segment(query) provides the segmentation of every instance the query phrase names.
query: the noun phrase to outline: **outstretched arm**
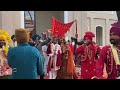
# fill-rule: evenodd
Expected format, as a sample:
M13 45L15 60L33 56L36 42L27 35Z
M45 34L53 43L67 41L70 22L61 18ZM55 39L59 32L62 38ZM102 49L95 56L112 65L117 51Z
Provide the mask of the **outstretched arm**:
M50 42L51 40L51 38L49 36L45 41L41 42L41 45L44 46L45 44Z
M85 45L83 45L79 46L76 50L76 55L81 54L83 51L85 47Z

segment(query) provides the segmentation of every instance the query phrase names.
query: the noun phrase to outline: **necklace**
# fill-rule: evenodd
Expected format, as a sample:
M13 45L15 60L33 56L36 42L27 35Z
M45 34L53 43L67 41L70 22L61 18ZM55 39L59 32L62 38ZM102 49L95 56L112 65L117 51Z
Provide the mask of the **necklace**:
M91 51L89 45L87 48L88 59L89 57L90 63L92 63L92 59L91 61L92 57Z

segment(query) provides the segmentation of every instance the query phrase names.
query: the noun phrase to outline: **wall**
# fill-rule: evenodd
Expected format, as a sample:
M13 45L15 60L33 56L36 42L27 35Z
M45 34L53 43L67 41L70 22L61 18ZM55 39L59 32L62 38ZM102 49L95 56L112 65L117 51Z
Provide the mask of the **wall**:
M12 35L13 35L16 28L20 28L21 26L21 15L20 11L0 11L0 28L5 30L8 31L9 34Z
M109 13L113 11L87 11L87 21L89 22L87 22L89 26L88 26L90 30L91 31L95 33L96 33L96 26L100 26L103 27L103 41L100 42L103 42L103 45L109 44L109 30L111 26L111 24L117 21L117 16L115 11L112 12L114 13ZM96 41L96 38L93 40Z
M77 20L77 24L78 34L78 41L84 37L84 34L87 30L88 32L87 23L87 12L85 11L68 11L68 22L70 22L74 20ZM70 40L70 37L75 37L76 29L76 24L74 23L70 29L70 30L67 35L69 38Z
M62 22L64 22L64 11L37 11L35 12L36 18L36 33L40 34L50 28L51 28L52 24L51 26L51 19L53 15L57 20L58 20ZM78 40L79 40L84 37L84 34L87 30L88 32L87 25L87 12L85 11L68 11L68 22L70 22L76 19L77 19L78 34L79 36L78 35ZM70 29L70 30L66 35L68 38L69 40L71 37L75 37L76 29L76 24L74 23Z
M64 12L62 11L35 11L36 23L36 33L41 34L41 33L46 31L52 27L52 22L51 24L52 20L52 16L53 16L58 20L62 22L64 22Z

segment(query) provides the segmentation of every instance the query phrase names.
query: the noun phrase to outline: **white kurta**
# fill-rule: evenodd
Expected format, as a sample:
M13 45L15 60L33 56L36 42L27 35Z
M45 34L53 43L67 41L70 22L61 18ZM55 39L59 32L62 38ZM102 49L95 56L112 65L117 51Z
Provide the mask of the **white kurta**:
M59 44L51 44L51 49L52 53L51 56L52 56L51 60L52 58L51 62L52 60L55 67L54 66L53 70L57 70L61 68L56 66L57 58L58 51L60 50L60 53L62 53L61 48Z
M17 45L17 41L13 42L12 42L10 46L11 47L16 47Z
M55 79L57 75L57 70L61 69L59 68L61 67L56 66L57 58L58 50L59 52L59 49L61 54L62 52L61 48L59 44L53 44L52 42L51 47L51 52L53 53L49 54L51 57L51 65L53 62L54 67L50 70L52 71L49 71L49 79Z
M47 46L45 45L43 46L42 47L42 51L44 62L44 75L47 75L47 70L49 55L48 57L46 53L47 49Z

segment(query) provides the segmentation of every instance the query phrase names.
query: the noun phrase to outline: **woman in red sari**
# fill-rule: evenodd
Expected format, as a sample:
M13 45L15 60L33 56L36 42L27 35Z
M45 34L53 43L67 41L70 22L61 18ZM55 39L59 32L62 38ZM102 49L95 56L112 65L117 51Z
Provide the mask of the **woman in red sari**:
M64 43L64 45L62 42L61 46L62 50L62 58L61 56L62 60L62 64L59 70L58 71L57 75L57 79L72 79L77 78L75 67L75 65L73 59L73 54L68 43Z

